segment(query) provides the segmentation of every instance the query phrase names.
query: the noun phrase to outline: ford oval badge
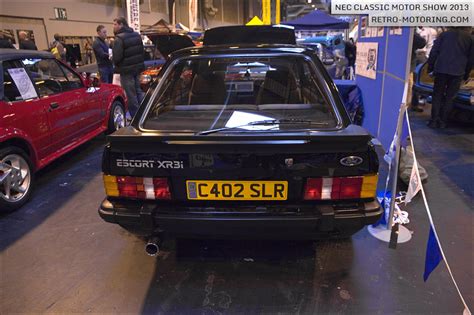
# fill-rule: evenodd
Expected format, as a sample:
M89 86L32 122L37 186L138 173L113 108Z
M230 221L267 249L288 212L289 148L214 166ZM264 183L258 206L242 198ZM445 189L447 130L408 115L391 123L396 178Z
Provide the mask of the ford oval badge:
M363 161L364 160L360 157L356 156L349 156L342 158L340 161L341 164L348 167L360 165Z

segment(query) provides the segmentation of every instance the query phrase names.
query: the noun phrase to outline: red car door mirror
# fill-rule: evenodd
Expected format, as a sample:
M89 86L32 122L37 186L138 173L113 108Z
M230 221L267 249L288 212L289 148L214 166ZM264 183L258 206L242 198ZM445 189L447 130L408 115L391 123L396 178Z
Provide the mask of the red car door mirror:
M99 79L97 74L96 73L92 73L90 74L86 74L85 78L85 82L87 87L98 87L102 84L101 83Z

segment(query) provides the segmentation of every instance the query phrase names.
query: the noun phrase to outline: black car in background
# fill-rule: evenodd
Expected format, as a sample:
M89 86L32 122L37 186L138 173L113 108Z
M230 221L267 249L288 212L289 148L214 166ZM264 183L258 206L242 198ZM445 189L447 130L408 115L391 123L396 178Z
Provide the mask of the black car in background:
M99 214L105 221L118 224L131 231L149 236L164 235L199 237L310 239L325 237L347 237L380 218L382 211L375 195L378 176L378 160L368 132L360 126L352 125L333 83L323 65L311 49L285 44L266 44L271 38L266 36L257 43L241 44L238 38L208 40L212 45L181 50L171 55L131 124L110 136L103 157L103 179L107 197L100 206ZM287 31L265 27L260 29L278 33ZM206 32L204 41L215 34L212 30Z

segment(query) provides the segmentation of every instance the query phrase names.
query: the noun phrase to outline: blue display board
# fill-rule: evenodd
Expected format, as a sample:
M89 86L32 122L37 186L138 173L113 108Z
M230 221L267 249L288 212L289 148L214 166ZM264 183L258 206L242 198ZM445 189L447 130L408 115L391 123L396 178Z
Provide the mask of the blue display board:
M383 36L363 37L359 36L358 42L363 43L378 43L376 74L376 79L368 78L357 74L356 81L362 92L365 113L363 125L373 135L379 139L384 148L388 148L392 140L396 127L398 114L402 100L405 84L405 82L408 78L409 66L411 54L411 47L412 30L406 27L396 30L393 35L390 28L384 27ZM359 34L361 34L361 27L362 23L359 24ZM366 30L365 34L371 34Z

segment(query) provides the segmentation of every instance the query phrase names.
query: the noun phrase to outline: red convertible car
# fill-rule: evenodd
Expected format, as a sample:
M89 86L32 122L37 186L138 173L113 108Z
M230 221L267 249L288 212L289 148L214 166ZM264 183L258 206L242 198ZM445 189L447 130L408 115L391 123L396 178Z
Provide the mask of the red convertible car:
M11 211L20 207L29 199L33 185L34 173L59 157L103 132L112 132L125 125L126 96L119 86L104 84L99 86L88 82L66 65L58 61L48 52L6 49L0 49L0 210Z

